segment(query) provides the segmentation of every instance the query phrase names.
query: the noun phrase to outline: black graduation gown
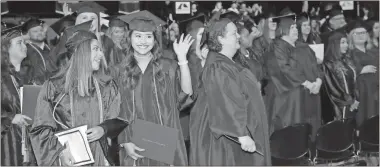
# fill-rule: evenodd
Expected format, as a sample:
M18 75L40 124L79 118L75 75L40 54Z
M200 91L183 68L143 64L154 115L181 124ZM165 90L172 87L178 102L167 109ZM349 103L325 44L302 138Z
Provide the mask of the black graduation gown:
M202 71L201 59L198 58L194 52L190 52L192 53L189 53L189 59L188 57L189 62L190 63L188 63L191 76L192 86L193 92L193 97L196 98L196 93L198 85L200 75ZM191 107L185 110L180 112L180 118L182 130L184 137L185 140L190 140L189 134L189 124Z
M249 53L248 62L249 68L254 75L256 76L257 80L261 82L264 79L265 73L263 66L264 65L263 57L260 57L254 54L253 49L248 48Z
M53 119L53 109L55 105L57 105L54 117L60 122L66 126L71 128L87 124L89 129L95 126L102 126L101 123L105 120L115 118L118 116L120 109L120 96L117 85L110 76L98 75L96 77L99 83L102 98L103 110L102 116L99 108L98 96L94 87L89 89L90 97L80 97L75 89L73 92L73 107L74 113L71 113L70 97L67 93L64 97L64 88L63 88L65 77L64 76L55 76L44 83L38 98L36 109L37 112L35 116L33 125L30 134L32 144L37 161L39 166L59 166L58 156L64 148L58 141L57 137L54 134L65 129ZM106 158L111 165L114 165L113 159L109 156L107 139L107 135L106 135L97 141L90 143L90 147L93 154L96 161L94 165L99 166L104 166L104 158ZM107 133L107 128L105 128L105 132Z
M266 68L269 80L269 82L265 90L266 91L265 102L268 112L270 130L270 134L277 130L296 123L310 123L313 129L312 136L314 138L317 130L321 125L321 111L320 98L319 94L311 94L308 89L306 89L301 85L306 81L315 82L318 77L322 79L323 74L318 67L314 53L308 45L303 43L296 43L296 47L294 47L282 39L276 39L271 47L269 52L265 55L266 61Z
M260 92L258 81L252 73L247 69L218 53L210 52L208 56L202 73L198 95L197 99L190 114L190 139L191 145L190 158L189 162L191 166L222 166L226 165L230 166L255 165L271 165L271 159L266 111ZM231 139L239 140L236 137L249 136L255 141L256 147L264 156L259 155L257 152L253 153L249 153L242 150L240 145Z
M34 44L30 43L27 43L27 56L24 60L22 66L30 65L31 74L31 82L32 82L38 85L42 85L51 75L51 72L56 70L56 67L53 61L49 55L50 53L50 49L45 43L44 49L42 49L38 46Z
M1 85L1 146L1 166L22 166L23 160L21 149L22 133L21 129L18 125L12 124L12 120L16 114L21 114L20 99L17 91L21 85L20 75L15 72L12 73L18 84L16 88L12 81L10 74L2 74Z
M262 36L254 40L252 44L252 47L251 52L252 50L255 56L256 54L257 59L262 63L260 64L264 64L264 56L265 52L267 52L270 46L270 43L266 40L264 36Z
M252 50L253 54L260 63L263 68L261 80L262 86L261 91L262 89L262 94L265 95L265 88L267 84L268 81L267 76L265 69L267 69L263 66L265 66L265 54L268 50L271 44L271 43L266 40L264 36L262 36L258 38L254 40L253 40L251 52ZM258 79L260 79L259 77Z
M367 52L365 53L355 48L351 53L352 55L353 61L357 70L357 83L359 94L358 101L360 102L358 112L356 116L357 125L361 125L365 120L375 115L379 114L379 75L378 70L376 73L372 73L360 74L360 73L364 66L368 65L372 65L379 68L379 53L378 49L367 50Z
M179 117L180 111L192 104L192 99L188 95L181 91L180 82L180 72L176 61L165 58L161 58L157 61L161 64L163 77L161 82L156 75L156 83L159 107L162 114L162 121L164 126L174 128L179 130L178 137L179 141L178 141L173 164L171 165L180 166L185 166L188 164L188 160ZM143 74L141 74L139 82L134 90L127 88L122 75L119 76L120 80L119 82L121 95L121 111L118 118L127 122L132 122L133 104L133 90L135 97L135 110L136 118L151 122L156 124L160 124L159 113L155 90L153 78L153 65L151 61ZM133 135L132 128L133 124L128 126L121 132L118 138L118 144L131 142L131 138ZM147 158L143 158L136 161L137 166L167 166L170 165ZM134 161L131 157L127 156L125 149L120 149L120 166L129 166L133 165Z
M332 106L329 108L323 108L330 112L333 111L334 115L337 119L348 118L354 118L354 112L350 112L350 107L354 102L356 100L357 92L355 81L356 81L356 72L354 67L349 65L343 60L339 60L341 67L339 67L337 62L325 62L323 65L323 70L325 75L324 77L323 88L327 94L326 98L331 102ZM343 68L346 69L346 72L343 71Z

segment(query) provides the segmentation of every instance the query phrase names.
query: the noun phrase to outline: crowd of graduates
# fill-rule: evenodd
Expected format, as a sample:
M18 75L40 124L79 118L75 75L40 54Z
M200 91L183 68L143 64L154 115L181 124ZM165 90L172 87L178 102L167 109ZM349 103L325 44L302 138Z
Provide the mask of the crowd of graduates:
M82 125L88 125L87 136L94 159L93 166L139 166L172 165L211 166L272 165L269 137L273 132L298 123L307 123L312 126L311 141L315 141L317 130L323 125L333 120L354 119L357 126L379 113L379 26L378 11L370 11L368 6L363 7L364 17L346 19L339 2L331 2L322 7L309 9L308 2L304 1L301 13L294 13L289 7L279 10L272 7L265 9L258 3L249 6L243 2L234 2L229 9L223 9L222 2L215 2L215 8L209 12L198 10L197 4L193 4L189 18L173 17L174 13L168 12L165 20L145 10L125 15L107 17L109 25L101 25L99 14L107 9L94 2L87 1L71 4L72 12L49 26L58 34L52 41L46 41L46 25L38 18L31 18L21 25L13 26L2 22L1 60L1 165L8 166L34 165L43 166L72 166L74 159L66 145L60 144L54 133ZM167 164L141 156L139 152L148 151L132 142L133 125L136 118L178 130L178 139L173 164ZM34 119L21 114L20 89L24 85L42 85L38 96ZM318 57L310 45L324 44L323 60ZM22 128L27 130L28 153L22 151Z

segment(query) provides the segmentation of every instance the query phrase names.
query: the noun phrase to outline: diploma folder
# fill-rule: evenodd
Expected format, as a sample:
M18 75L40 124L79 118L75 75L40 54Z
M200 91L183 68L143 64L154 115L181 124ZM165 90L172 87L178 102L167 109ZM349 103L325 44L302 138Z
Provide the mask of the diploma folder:
M21 108L22 114L27 116L31 118L33 120L34 118L37 101L39 93L42 87L43 86L33 85L24 85L20 90L22 107Z
M144 120L136 119L132 127L132 131L133 133L132 138L132 142L137 146L145 150L137 153L147 158L168 164L173 165L175 155L175 151L176 151L179 133L178 129L168 127L157 124L150 122Z
M61 145L65 145L66 142L66 147L69 147L70 152L72 156L74 159L73 166L79 166L86 165L94 163L94 159L92 153L90 149L89 143L87 139L86 131L87 129L87 125L82 125L84 126L81 126L56 133L55 136L57 136L58 140L59 141Z

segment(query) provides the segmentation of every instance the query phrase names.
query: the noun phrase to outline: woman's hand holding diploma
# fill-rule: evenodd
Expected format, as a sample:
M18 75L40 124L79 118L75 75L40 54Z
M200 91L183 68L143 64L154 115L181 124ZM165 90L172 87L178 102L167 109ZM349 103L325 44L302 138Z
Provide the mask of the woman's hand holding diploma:
M124 143L119 145L124 148L125 148L126 151L128 156L130 156L132 159L137 160L139 158L144 158L144 157L136 153L136 149L138 151L144 151L146 150L138 147L133 143Z

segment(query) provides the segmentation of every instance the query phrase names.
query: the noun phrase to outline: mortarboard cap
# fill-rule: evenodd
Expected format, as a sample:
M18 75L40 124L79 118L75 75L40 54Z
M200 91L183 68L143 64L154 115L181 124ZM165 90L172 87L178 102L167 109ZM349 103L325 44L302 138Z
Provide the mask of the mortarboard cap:
M346 25L342 27L332 31L324 33L320 35L322 41L325 45L326 46L327 46L329 41L329 38L336 33L347 34L346 29L347 25ZM326 49L328 47L325 47L325 48Z
M296 24L296 15L292 14L288 14L286 15L280 16L273 18L272 18L275 23L276 21L279 25L278 26L278 30L279 28L280 32L289 32L291 25Z
M68 40L66 42L65 46L68 51L72 53L76 50L75 49L77 46L85 41L95 39L97 39L96 35L94 33L84 30L79 30L69 36Z
M289 7L286 7L280 11L279 15L282 16L288 15L295 14Z
M127 25L127 23L122 20L118 18L111 18L109 22L109 27L126 27Z
M92 20L90 21L84 22L84 23L72 26L68 28L64 31L67 36L69 37L77 31L81 30L88 31L90 30L92 24Z
M283 15L269 18L274 22L280 23L281 21L288 20L295 22L296 18L296 15L294 14L285 14L287 15Z
M85 2L73 3L72 2L71 7L72 11L77 13L78 15L82 13L93 13L98 14L107 10L106 8L102 6L95 2L89 1L83 1Z
M158 26L162 26L166 24L166 22L161 19L153 14L146 10L145 10L127 15L119 16L119 18L127 23L128 23L129 29L130 30L135 30L143 32L152 32L156 31Z
M206 16L202 13L194 17L181 21L179 21L179 28L181 32L185 33L189 33L191 31L198 29L202 27L204 27L205 17Z
M345 26L346 28L346 32L350 32L355 29L358 28L364 28L368 31L372 30L371 29L370 25L364 21L362 20L354 20L350 22Z
M36 18L32 18L28 20L23 24L22 32L23 31L25 33L31 29L32 28L39 26L43 26L43 25L45 22Z
M18 26L16 24L4 22L1 22L2 27L2 31L3 30L15 27L16 26Z
M75 16L76 15L73 14L65 16L57 21L51 25L49 26L53 29L55 33L59 35L63 32L64 32L66 28L70 27L75 25Z
M19 25L17 26L16 26L2 30L1 32L1 36L7 35L9 33L13 31L20 31L20 33L21 33L23 26L24 25Z

